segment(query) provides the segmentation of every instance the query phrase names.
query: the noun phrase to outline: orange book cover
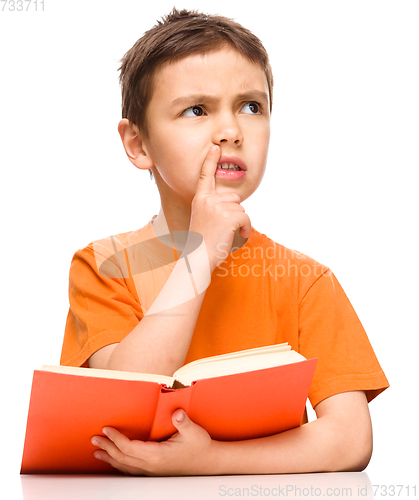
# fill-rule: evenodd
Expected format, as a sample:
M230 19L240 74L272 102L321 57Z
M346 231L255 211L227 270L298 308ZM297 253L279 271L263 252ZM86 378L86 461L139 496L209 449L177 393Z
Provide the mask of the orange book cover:
M178 408L183 408L192 420L206 429L212 438L218 440L241 440L271 435L300 426L317 359L311 359L280 366L242 373L198 380L187 388L171 389L160 383L74 375L40 370L34 371L21 469L21 474L48 473L111 473L115 471L111 466L94 458L93 453L96 448L90 442L92 436L102 434L102 428L106 426L115 427L131 439L162 441L176 432L171 420L172 412Z

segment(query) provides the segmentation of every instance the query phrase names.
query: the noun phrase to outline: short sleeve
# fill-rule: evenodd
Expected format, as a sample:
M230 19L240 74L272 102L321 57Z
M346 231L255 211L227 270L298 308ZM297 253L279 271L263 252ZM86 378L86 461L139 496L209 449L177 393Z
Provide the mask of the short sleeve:
M360 390L365 390L369 402L390 385L389 384L375 354L364 329L345 293L336 278L331 271L327 269L312 285L305 294L299 305L299 351L307 358L318 358L315 374L309 394L309 398L313 407L323 400L338 393Z
M131 284L132 278L126 277L120 273L121 277L108 277L111 273L98 272L93 248L89 246L84 249L76 252L71 263L69 281L69 300L70 306L67 318L60 362L62 365L77 366L87 366L87 360L95 352L107 345L120 342L139 322L144 315L135 292L135 285ZM113 276L119 276L116 271Z

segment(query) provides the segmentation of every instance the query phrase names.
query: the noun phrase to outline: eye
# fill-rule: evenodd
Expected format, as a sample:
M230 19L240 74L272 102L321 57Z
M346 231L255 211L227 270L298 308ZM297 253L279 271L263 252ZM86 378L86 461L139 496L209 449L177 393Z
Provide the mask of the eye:
M203 107L199 105L194 106L190 107L183 111L182 116L191 117L197 117L204 116L205 113Z
M249 102L244 105L241 111L246 114L259 114L261 110L261 105L256 102Z

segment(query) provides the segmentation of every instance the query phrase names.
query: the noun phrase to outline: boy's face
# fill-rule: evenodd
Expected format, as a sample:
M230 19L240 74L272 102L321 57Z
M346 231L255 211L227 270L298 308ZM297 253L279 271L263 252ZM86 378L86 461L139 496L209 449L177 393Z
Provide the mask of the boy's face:
M148 135L143 140L144 149L154 164L155 179L165 206L170 208L170 203L190 205L195 193L202 165L210 148L215 144L221 146L221 154L245 169L245 174L223 174L216 171L216 192L233 191L240 195L242 201L249 197L257 188L263 177L267 159L270 131L270 121L268 87L265 74L261 67L253 63L233 49L226 48L203 55L192 55L175 62L164 64L154 77L154 92L147 111Z

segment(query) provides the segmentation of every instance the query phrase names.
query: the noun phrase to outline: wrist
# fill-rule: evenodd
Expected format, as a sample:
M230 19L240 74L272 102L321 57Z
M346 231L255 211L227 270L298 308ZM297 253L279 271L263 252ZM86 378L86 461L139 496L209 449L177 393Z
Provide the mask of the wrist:
M197 286L199 293L203 292L209 286L211 279L211 275L213 271L218 265L208 251L204 240L202 236L198 234L199 238L193 237L188 239L182 252L181 256L185 261L188 271L200 285ZM196 235L198 233L192 233Z

